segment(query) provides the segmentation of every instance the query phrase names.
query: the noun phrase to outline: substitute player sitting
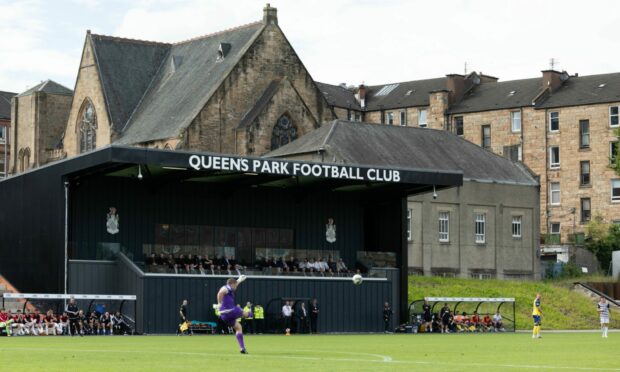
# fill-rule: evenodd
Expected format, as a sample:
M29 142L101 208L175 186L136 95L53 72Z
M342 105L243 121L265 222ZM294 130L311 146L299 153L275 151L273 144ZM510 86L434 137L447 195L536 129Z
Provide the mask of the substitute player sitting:
M246 279L246 275L242 275L237 279L231 278L227 280L226 285L220 289L217 295L217 307L218 307L221 320L229 327L233 327L236 332L236 337L240 347L240 351L243 355L247 353L244 343L242 327L239 321L242 318L247 318L252 315L250 310L245 312L236 305L235 296L235 292L238 285Z
M534 322L534 325L532 334L532 338L541 338L540 332L541 324L542 309L541 308L541 294L537 293L535 299L533 303L533 310L532 314Z

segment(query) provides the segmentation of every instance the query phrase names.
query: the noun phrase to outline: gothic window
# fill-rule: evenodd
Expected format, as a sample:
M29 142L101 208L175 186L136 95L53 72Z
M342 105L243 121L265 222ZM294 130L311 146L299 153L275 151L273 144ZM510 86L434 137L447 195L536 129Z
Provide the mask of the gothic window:
M96 133L97 125L96 114L93 106L91 102L87 101L83 108L79 126L80 142L80 153L94 150L96 146Z
M271 150L274 150L291 142L297 138L297 130L293 124L290 118L287 114L283 114L278 120L272 131Z

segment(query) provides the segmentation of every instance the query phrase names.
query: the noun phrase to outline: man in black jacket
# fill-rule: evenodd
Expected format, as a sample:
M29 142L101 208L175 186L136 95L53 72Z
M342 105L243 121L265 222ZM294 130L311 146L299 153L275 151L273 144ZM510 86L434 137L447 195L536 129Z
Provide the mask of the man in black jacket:
M383 316L384 324L385 330L384 328L385 333L391 333L391 320L393 312L388 302L385 302L384 305L383 312Z
M318 319L319 313L319 308L316 297L311 301L310 310L311 331L313 333L318 333L317 328Z

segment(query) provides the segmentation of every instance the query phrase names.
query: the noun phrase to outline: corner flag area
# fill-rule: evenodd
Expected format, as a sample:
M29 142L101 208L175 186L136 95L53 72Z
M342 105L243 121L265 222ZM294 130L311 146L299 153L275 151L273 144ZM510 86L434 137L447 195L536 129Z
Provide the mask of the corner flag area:
M527 371L531 370L594 371L620 371L616 353L620 346L620 333L611 333L609 338L601 338L600 332L580 332L576 333L543 333L543 339L532 339L528 333L396 335L319 335L304 336L262 335L245 337L249 355L240 355L234 336L145 336L125 337L121 336L99 337L4 337L0 339L0 357L8 370L23 371L33 370L62 371L73 370L106 371L123 370L127 371L184 370L229 370L268 371L288 370L303 371L394 371L399 370L450 371Z

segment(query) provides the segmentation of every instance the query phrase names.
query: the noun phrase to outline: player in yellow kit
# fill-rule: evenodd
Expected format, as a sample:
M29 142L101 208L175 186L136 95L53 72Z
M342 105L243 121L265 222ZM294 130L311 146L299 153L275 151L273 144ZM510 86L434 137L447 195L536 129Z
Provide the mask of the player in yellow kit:
M541 338L540 332L541 322L542 311L541 308L541 294L537 293L535 299L533 303L533 309L532 314L534 322L534 325L532 334L532 338Z

